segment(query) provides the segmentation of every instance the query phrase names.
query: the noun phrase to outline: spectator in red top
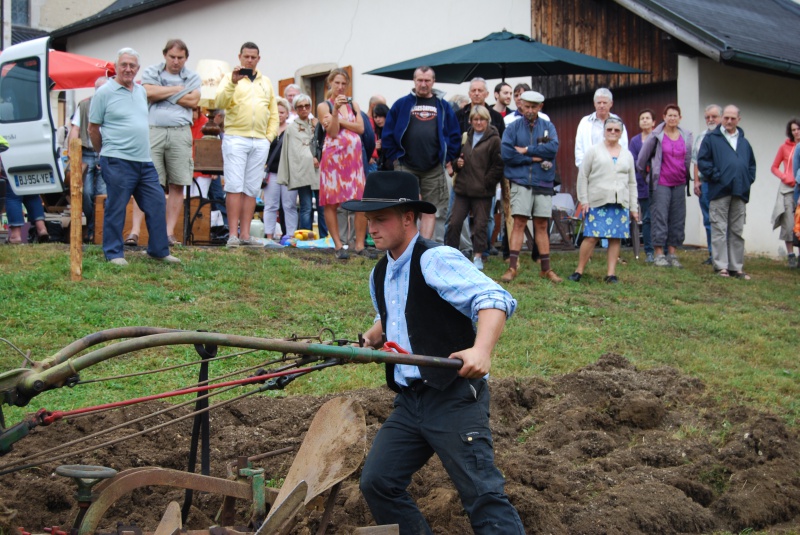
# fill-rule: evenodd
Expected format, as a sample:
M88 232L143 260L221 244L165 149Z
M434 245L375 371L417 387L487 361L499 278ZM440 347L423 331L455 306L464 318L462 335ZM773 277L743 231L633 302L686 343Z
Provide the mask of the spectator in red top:
M796 118L791 118L786 127L786 133L787 139L779 148L771 168L772 173L781 180L777 195L776 202L772 215L773 229L781 228L779 239L785 242L788 258L788 266L795 269L798 265L797 257L794 252L793 239L793 230L795 206L793 195L795 184L795 171L793 167L793 159L797 144L800 140L800 121Z

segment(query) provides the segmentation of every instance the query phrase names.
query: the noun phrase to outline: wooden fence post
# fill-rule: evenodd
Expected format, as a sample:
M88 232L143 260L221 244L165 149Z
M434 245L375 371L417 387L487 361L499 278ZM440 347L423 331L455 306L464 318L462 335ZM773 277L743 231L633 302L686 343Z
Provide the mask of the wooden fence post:
M71 209L70 234L70 277L72 281L82 281L82 260L83 256L82 241L83 176L82 169L82 146L80 138L70 140L69 146L70 176L70 205Z

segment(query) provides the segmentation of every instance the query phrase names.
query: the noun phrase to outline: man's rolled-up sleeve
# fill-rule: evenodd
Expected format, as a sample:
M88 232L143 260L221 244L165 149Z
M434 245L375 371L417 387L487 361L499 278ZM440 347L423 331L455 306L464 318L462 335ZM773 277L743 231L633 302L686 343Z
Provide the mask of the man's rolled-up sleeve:
M422 271L427 284L437 292L440 296L463 314L471 318L474 324L478 321L478 311L485 309L501 309L509 319L517 308L517 301L501 286L478 270L460 251L449 247L435 247L425 252L421 259Z

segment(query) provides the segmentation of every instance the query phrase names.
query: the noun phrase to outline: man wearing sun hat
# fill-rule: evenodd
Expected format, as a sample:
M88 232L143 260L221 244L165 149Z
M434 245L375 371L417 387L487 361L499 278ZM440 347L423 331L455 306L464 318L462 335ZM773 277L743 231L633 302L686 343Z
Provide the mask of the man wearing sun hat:
M401 533L431 533L430 528L407 490L413 475L436 452L458 491L475 533L524 534L520 518L504 492L504 478L495 466L489 421L489 394L487 380L493 350L507 319L518 305L508 292L483 274L458 250L421 238L417 227L420 213L435 214L436 206L420 199L418 180L410 173L393 171L368 174L362 199L344 202L343 209L366 213L369 232L378 248L388 253L376 265L370 277L370 291L377 314L374 324L363 336L365 346L379 348L391 340L412 353L462 359L461 370L386 364L386 384L397 393L394 410L378 432L362 471L360 488L378 525L399 524Z
M520 97L519 111L523 114L522 118L510 124L504 132L501 147L501 152L505 167L505 176L510 182L510 208L513 219L513 228L509 237L510 262L508 270L503 274L501 281L510 282L516 277L520 252L529 217L533 219L534 239L539 252L541 267L540 277L559 284L562 280L550 267L548 221L552 214L552 199L555 193L555 160L559 144L558 135L552 122L538 115L544 101L544 95L535 91L525 91Z

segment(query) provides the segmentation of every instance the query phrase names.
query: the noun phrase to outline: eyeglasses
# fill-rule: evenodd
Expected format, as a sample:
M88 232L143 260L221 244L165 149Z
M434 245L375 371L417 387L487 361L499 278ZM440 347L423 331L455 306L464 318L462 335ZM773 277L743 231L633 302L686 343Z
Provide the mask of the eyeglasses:
M622 130L618 128L606 128L606 132L614 132L621 133Z
M296 106L296 109L308 109L312 106L309 104L304 104Z

